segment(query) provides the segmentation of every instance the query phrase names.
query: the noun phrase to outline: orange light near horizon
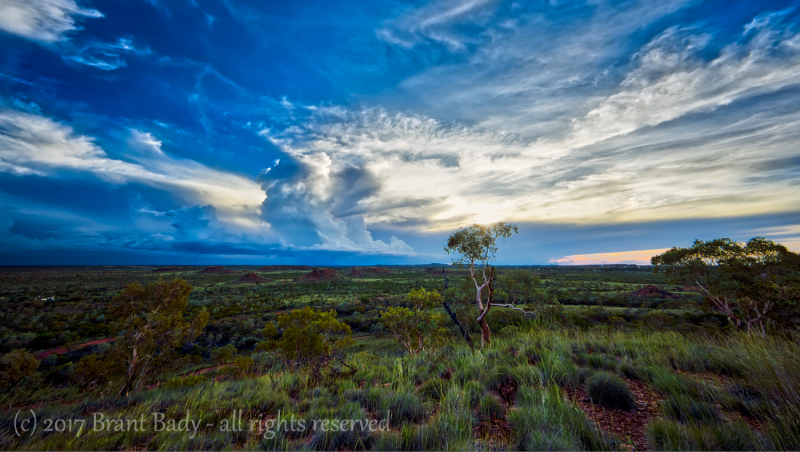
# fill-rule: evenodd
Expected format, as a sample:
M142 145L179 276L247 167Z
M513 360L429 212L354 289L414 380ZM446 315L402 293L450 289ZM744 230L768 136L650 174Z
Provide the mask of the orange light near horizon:
M655 255L665 252L668 249L654 249L605 253L587 254L571 255L560 258L551 258L549 262L553 264L564 265L588 265L611 264L627 264L650 265L650 259Z

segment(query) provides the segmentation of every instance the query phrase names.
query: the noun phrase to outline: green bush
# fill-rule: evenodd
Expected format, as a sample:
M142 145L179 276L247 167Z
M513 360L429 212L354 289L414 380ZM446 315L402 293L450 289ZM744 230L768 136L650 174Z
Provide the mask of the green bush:
M469 401L470 407L474 408L479 406L480 402L485 391L483 384L478 381L474 380L467 382L464 386L464 392Z
M421 395L428 398L435 400L440 400L445 391L445 390L448 385L448 383L440 378L436 377L438 378L433 378L424 383L418 390Z
M502 418L503 412L503 407L501 402L494 395L490 393L486 393L480 400L480 411L485 417L490 418L495 418L497 419Z
M652 446L654 450L720 450L733 451L756 450L770 450L774 449L768 440L753 432L747 425L740 421L732 423L723 423L707 425L698 425L694 424L682 425L670 420L658 419L649 424L646 430L648 441Z
M618 450L617 445L591 422L582 411L565 399L564 394L557 386L552 385L545 389L524 387L520 389L517 399L518 406L509 410L508 421L512 430L508 447L512 450Z
M171 379L165 383L164 383L163 387L167 389L175 389L189 387L194 386L201 383L206 381L207 377L203 375L190 375L183 377L178 377Z
M629 411L635 408L635 400L631 391L625 382L620 378L608 373L600 372L590 377L586 382L586 391L592 402L608 408Z
M427 403L423 403L412 391L400 390L386 396L382 402L381 419L390 416L390 425L395 427L407 423L418 423L428 419L431 413L430 407Z
M719 420L719 414L715 408L709 403L696 401L689 397L685 396L671 396L663 405L664 414L672 419L682 422L710 422Z
M25 378L34 375L39 364L34 355L26 350L18 349L4 355L0 356L0 391L9 388Z

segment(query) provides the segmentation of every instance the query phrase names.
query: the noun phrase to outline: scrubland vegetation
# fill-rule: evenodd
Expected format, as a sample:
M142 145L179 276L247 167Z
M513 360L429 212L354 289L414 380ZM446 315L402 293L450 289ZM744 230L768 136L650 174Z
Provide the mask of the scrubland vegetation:
M800 450L800 349L789 321L752 329L716 309L691 285L641 266L491 267L478 261L473 273L492 272L493 309L476 306L476 284L466 269L447 268L447 290L441 264L423 267L329 268L308 276L312 269L233 267L208 271L205 267L5 268L0 274L2 325L0 448L9 449L68 450L125 449L172 450L224 449L267 450ZM16 435L14 426L33 415L65 425L85 420L81 427ZM154 429L154 414L164 422L197 421L196 430L173 432ZM346 428L321 428L350 420L385 421L385 429L372 430L357 422ZM113 429L117 420L146 419L142 429ZM305 422L302 431L276 427L280 419ZM220 429L224 424L244 426L239 429Z

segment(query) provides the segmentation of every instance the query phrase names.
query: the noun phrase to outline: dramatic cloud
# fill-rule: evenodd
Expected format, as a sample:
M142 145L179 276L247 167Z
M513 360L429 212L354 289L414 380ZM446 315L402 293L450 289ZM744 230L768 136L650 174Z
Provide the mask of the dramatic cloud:
M227 223L253 228L259 225L257 210L265 196L256 183L243 177L218 171L193 161L172 158L161 150L161 143L150 134L133 130L129 142L129 158L137 163L111 158L87 136L74 134L71 128L40 115L6 109L0 111L0 170L20 175L34 174L51 177L80 177L81 173L89 173L112 184L122 184L136 182L175 192L191 203L210 204L216 207Z
M5 32L21 36L28 39L47 43L51 43L63 39L65 33L80 28L75 25L74 16L81 16L95 18L104 17L99 11L79 7L73 0L0 0L0 28Z
M161 2L106 2L102 25L77 33L80 18L102 16L67 0L0 1L0 29L46 45L28 45L10 36L0 39L20 47L0 62L0 178L1 242L39 250L75 246L167 253L309 259L325 262L342 259L442 261L441 245L450 230L470 224L508 220L525 226L512 249L515 263L647 261L641 254L720 235L744 240L760 234L797 246L800 105L800 11L784 3L724 2L720 0L506 2L493 0L435 0L413 4L383 0L275 8L226 0L223 9L168 8ZM103 195L97 206L82 201L99 191ZM134 22L151 16L146 29Z
M375 177L368 170L351 167L338 167L323 153L304 155L297 153L297 164L278 163L259 177L268 196L263 205L264 218L280 236L286 245L306 249L349 251L386 254L415 254L412 248L393 235L388 243L374 239L367 229L363 216L359 214L358 204L373 195L379 184Z

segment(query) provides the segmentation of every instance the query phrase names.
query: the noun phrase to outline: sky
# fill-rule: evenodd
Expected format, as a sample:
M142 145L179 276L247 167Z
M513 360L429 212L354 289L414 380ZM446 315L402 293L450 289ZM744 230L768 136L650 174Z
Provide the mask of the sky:
M443 249L447 236L460 227L504 221L518 225L520 233L499 244L498 265L648 263L651 256L669 248L727 236L741 242L760 235L800 251L800 3L787 1L563 1L435 0L431 1L57 0L0 0L0 265L291 264L328 265L419 264L450 261Z

